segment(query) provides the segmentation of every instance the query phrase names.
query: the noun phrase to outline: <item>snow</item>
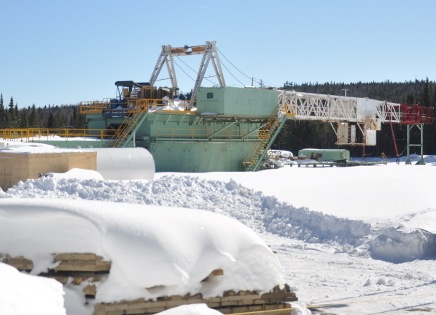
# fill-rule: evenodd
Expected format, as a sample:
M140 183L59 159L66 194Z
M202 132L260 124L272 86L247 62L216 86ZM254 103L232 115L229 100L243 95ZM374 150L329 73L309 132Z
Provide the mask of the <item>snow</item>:
M167 310L159 313L161 315L182 315L186 314L197 315L216 315L223 314L215 310L208 308L206 304L198 304L196 305L184 305Z
M307 314L306 305L334 314L364 314L385 313L428 314L436 311L436 276L434 272L436 252L436 195L432 191L436 170L433 157L426 157L426 165L405 165L403 158L399 164L346 167L308 167L286 166L279 169L239 173L156 173L154 181L136 180L104 180L80 170L72 170L65 176L58 174L20 183L0 194L0 253L4 247L16 254L24 252L37 260L37 271L51 266L46 256L50 251L69 245L96 251L115 262L109 280L98 288L98 300L135 296L139 294L154 294L146 289L164 278L171 293L198 289L198 281L213 269L226 264L222 286L208 292L211 296L224 289L230 281L239 286L250 285L269 287L274 283L289 283L299 299L293 314ZM71 309L78 306L71 301L81 301L74 292L65 288L65 306L68 312L88 314L88 308ZM171 310L176 314L217 314L203 305L194 305ZM23 239L37 234L42 243L50 230L60 236L47 242L48 246L29 246ZM11 233L16 237L14 246L3 237L6 230L11 229L19 217L26 218L22 224L23 233ZM157 268L134 251L140 245L157 253ZM66 221L87 236L88 242L70 237L65 226L53 226ZM144 266L152 268L156 278L143 279L134 275L134 271ZM232 260L254 269L253 274L244 274ZM179 248L181 242L172 243L181 236L189 239L187 248ZM258 261L259 253L268 260L269 269L262 267L266 262ZM141 232L144 228L157 234L157 239ZM272 272L268 279L260 276L266 269ZM123 239L129 241L128 247L119 246ZM164 224L153 213L165 216ZM226 226L224 236L218 226ZM235 228L238 233L227 230L227 226ZM143 220L135 220L139 212ZM197 229L205 226L206 231Z
M30 142L26 141L4 141L0 142L0 148L2 152L23 153L27 154L30 153L43 153L52 152L56 153L65 152L71 152L71 149L58 148L54 146L35 142L35 143ZM55 137L51 136L49 140L62 139L59 137Z
M77 168L73 168L68 171L63 173L56 173L52 172L50 173L44 174L44 176L62 179L85 179L102 180L104 179L102 175L99 172L91 170L86 170Z
M33 276L20 273L14 268L6 264L0 263L0 273L1 277L0 286L0 314L8 315L35 314L57 315L66 314L63 297L62 285L56 280Z

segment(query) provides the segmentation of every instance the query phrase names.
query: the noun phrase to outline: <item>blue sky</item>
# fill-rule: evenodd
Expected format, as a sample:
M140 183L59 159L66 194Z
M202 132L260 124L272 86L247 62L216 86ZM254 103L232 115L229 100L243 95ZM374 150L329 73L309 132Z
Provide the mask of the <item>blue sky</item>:
M7 105L11 95L19 107L71 104L114 97L116 93L115 80L148 81L163 45L179 46L203 44L207 41L216 41L221 56L227 85L240 87L251 84L250 77L272 86L281 86L286 82L369 82L422 80L427 78L436 81L436 0L354 0L308 0L228 1L168 0L164 1L132 0L119 1L111 0L16 0L3 2L1 6L0 31L1 52L0 57L0 90ZM178 58L176 68L180 89L187 93L195 84L184 72L195 78L195 73L188 68L197 70L200 63L200 56ZM157 82L163 86L171 84L166 80ZM165 67L160 78L165 79L167 72Z

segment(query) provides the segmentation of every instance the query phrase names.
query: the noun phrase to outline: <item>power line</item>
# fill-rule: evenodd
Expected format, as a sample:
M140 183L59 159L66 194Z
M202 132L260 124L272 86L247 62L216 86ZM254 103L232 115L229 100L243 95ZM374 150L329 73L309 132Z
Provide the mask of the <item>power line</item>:
M193 69L179 57L177 57L177 60L179 60L188 68L195 73L197 72Z
M218 51L225 60L234 68L244 76L250 80L255 82L258 84L260 84L260 82L256 80L255 79L255 78L251 76L251 77L247 75L234 65L221 51L217 48ZM235 77L224 64L223 65L230 74L239 82L243 85L244 85L242 82L235 78Z
M194 82L195 82L195 79L190 76L175 60L173 60L177 67ZM180 58L176 58L179 60L188 68L195 73L197 72L193 69ZM215 76L210 76L208 77L203 77L203 79L209 81L211 84L216 85L217 83L211 80L208 79L212 77L217 77Z
M178 63L174 60L173 61L179 69L193 81L195 82L195 79L192 78ZM193 69L186 65L187 64L182 61L182 63L183 63L189 68L192 70L193 70ZM180 60L182 59L177 59Z
M232 77L236 80L243 86L244 86L244 83L242 82L234 76L232 72L228 71L230 70L224 65L226 64L222 64L222 65L229 73Z

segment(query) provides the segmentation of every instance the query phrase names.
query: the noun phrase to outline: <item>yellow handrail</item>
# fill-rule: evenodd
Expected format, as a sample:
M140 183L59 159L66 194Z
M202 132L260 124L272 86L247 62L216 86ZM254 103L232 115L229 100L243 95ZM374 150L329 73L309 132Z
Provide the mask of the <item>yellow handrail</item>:
M99 114L103 112L114 112L122 110L127 110L128 113L147 112L151 108L156 107L167 106L167 101L160 99L128 99L120 103L111 102L110 100L101 101L96 101L82 102L80 105L80 114Z
M82 129L60 128L7 128L5 129L0 129L0 138L5 139L23 139L30 140L31 138L35 138L39 140L42 138L47 137L47 138L56 136L68 139L70 138L87 137L87 138L91 137L96 138L102 140L111 138L114 131L110 129Z

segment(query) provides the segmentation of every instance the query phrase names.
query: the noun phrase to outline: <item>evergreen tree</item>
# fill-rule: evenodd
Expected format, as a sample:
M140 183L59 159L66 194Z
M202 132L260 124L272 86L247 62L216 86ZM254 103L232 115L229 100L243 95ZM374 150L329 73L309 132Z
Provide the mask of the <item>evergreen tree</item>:
M432 107L436 107L436 84L434 84L432 99L431 105Z
M1 129L6 128L5 113L4 103L3 98L3 96L4 95L0 94L0 127Z
M47 125L46 127L49 128L54 128L55 126L55 120L52 112L50 112L49 115Z
M14 114L13 117L14 115L14 127L19 127L20 125L20 121L21 117L20 113L18 109L18 105L16 102L13 110Z
M35 104L33 104L30 111L29 120L29 127L32 128L38 128L42 127L40 124L40 120L37 112Z
M4 112L4 125L5 127L3 128L10 128L10 118L9 111L5 109Z
M429 107L430 105L430 91L429 80L427 76L421 95L420 100L421 105L425 107Z
M414 103L414 96L412 94L408 94L406 97L406 104L411 105L415 104Z
M8 114L8 120L7 127L10 128L16 127L16 126L15 107L13 98L12 96L9 103Z
M27 111L23 111L25 110L21 111L19 125L20 128L29 128L29 121L27 113Z

